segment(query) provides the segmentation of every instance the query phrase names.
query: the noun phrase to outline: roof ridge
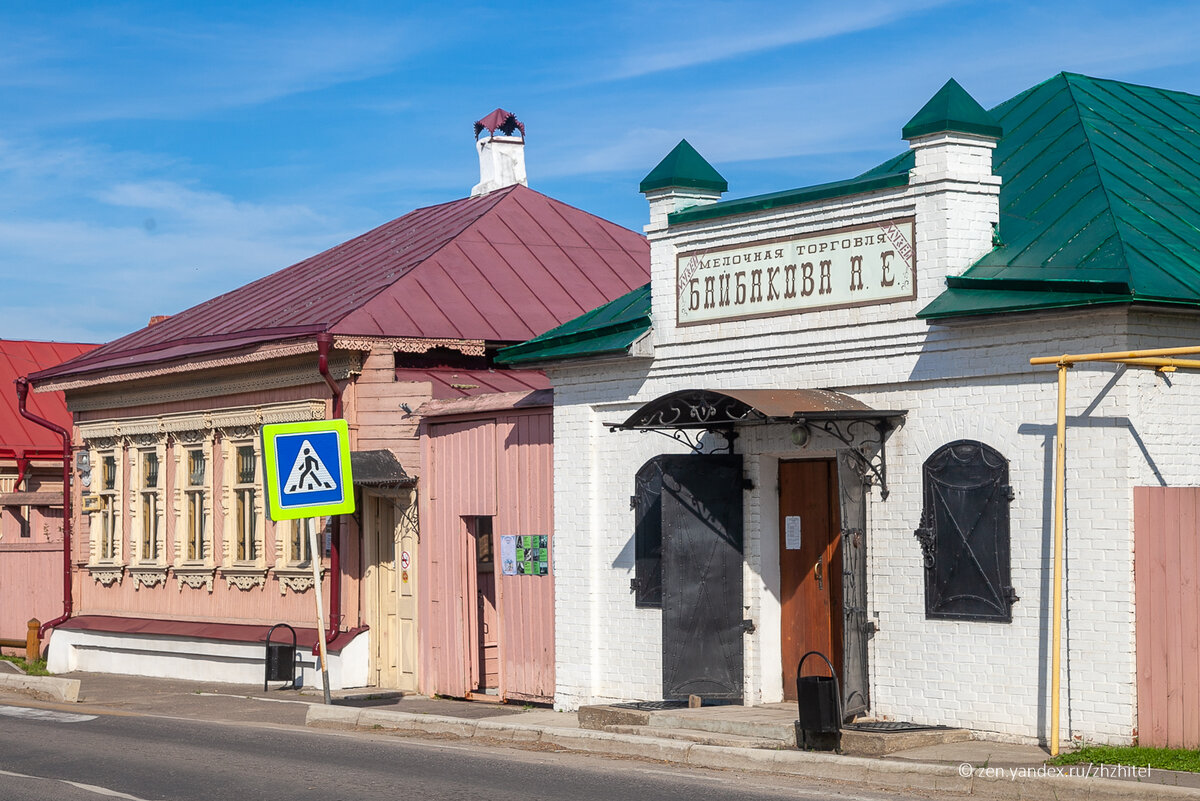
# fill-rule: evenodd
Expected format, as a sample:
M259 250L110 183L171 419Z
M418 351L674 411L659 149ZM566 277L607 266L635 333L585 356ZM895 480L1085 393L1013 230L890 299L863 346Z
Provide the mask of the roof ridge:
M339 316L328 321L327 330L331 330L348 317L361 309L397 282L404 276L412 273L442 251L464 233L472 228L519 185L512 185L479 196L462 198L415 209L396 219L401 219L412 214L475 199L477 197L489 198L495 196L488 205L480 204L483 208L454 233L445 235L442 242L435 248L429 251L424 257L396 275L390 283L381 282L376 291L363 294L358 303ZM352 242L368 235L372 231L368 231L348 241ZM348 243L333 246L339 247Z
M1120 221L1113 209L1113 196L1108 185L1106 170L1102 168L1097 155L1097 149L1092 140L1091 128L1086 123L1079 107L1079 100L1076 95L1074 82L1069 79L1069 74L1064 72L1068 93L1071 100L1071 106L1087 147L1089 156L1097 174L1097 180L1105 201L1104 206L1117 240L1128 289L1132 294L1135 290L1134 276L1130 268L1127 249L1127 245Z

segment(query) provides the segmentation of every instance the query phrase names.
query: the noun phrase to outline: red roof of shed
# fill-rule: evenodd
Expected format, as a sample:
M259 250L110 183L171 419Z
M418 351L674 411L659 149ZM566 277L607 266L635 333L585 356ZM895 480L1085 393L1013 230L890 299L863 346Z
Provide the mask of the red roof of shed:
M24 418L19 413L14 381L35 371L51 367L95 348L93 344L0 340L0 449L60 450L62 445L60 438L51 431ZM36 395L31 392L27 397L27 409L50 421L69 428L72 421L61 392Z
M119 339L65 365L40 372L37 380L174 360L268 342L311 336L326 330L337 335L469 339L502 342L522 342L646 283L649 272L649 247L643 236L520 185L499 191L416 210L324 252Z

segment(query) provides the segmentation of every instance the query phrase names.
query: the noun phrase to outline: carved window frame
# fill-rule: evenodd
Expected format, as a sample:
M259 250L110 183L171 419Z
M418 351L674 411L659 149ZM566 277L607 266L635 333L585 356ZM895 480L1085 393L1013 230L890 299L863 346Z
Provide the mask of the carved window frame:
M256 429L241 426L227 431L222 441L222 482L220 494L224 508L222 537L224 551L221 572L229 585L245 591L265 584L268 567L267 552L267 525L261 477L262 464L261 437ZM250 505L245 518L253 527L253 558L239 558L239 497L244 500L249 495ZM251 482L239 481L239 454L244 447L252 449L254 474Z
M98 482L96 493L101 499L100 509L92 519L91 534L91 549L89 565L106 567L124 564L123 496L124 492L124 450L118 442L106 447L91 447L89 456L92 464L97 466Z
M164 441L147 446L138 444L133 446L130 468L130 490L128 494L129 507L131 512L130 551L132 564L160 567L166 564L166 528L165 491L168 465ZM154 485L148 485L152 477ZM151 527L153 531L147 531L147 526ZM151 539L147 543L147 533Z
M285 594L287 589L297 592L304 592L312 588L314 582L308 540L305 534L304 520L286 520L275 522L276 560L273 571L279 583L280 593ZM328 541L330 517L317 517L312 525L317 526L318 544L323 554L329 550L325 545ZM329 568L322 566L321 573L323 578Z

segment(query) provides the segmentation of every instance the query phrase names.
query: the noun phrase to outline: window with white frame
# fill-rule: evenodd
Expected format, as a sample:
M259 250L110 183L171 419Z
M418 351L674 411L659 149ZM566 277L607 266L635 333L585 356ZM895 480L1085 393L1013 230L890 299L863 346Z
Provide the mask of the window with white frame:
M312 558L310 539L308 535L308 525L319 526L319 520L308 521L302 519L289 521L288 561L289 565L304 566L311 564Z
M102 562L111 562L120 561L120 519L118 487L118 465L116 451L100 453L97 461L100 466L100 480L99 493L101 506L98 516L98 531L96 553L98 560Z
M157 450L143 450L138 452L139 474L138 505L139 529L138 559L142 562L159 562L162 557L163 543L160 462Z
M234 452L234 510L236 517L234 521L234 556L237 563L258 562L261 556L258 538L258 519L260 504L258 493L257 466L258 461L253 444L236 444Z
M185 452L185 472L183 518L184 528L183 532L184 558L186 562L204 562L212 558L207 535L208 523L206 497L207 479L207 459L203 447L187 446Z

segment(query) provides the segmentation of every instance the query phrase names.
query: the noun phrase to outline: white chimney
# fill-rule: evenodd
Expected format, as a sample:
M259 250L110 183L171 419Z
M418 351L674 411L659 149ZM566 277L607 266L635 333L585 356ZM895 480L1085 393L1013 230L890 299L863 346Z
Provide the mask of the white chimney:
M476 146L479 154L480 168L480 182L471 189L471 197L477 196L518 184L528 186L524 157L524 125L511 113L499 108L475 124ZM481 139L480 134L488 131L488 136ZM512 135L520 130L520 136Z

